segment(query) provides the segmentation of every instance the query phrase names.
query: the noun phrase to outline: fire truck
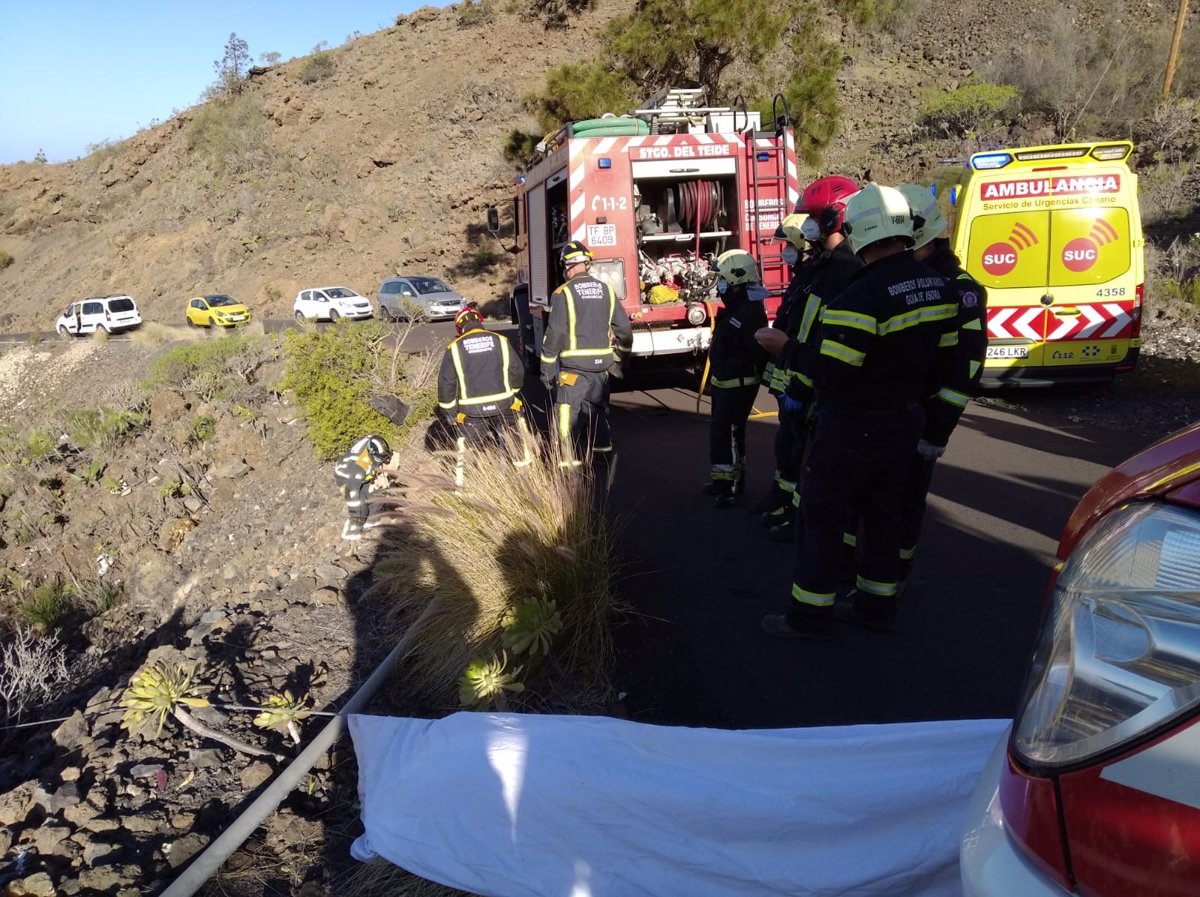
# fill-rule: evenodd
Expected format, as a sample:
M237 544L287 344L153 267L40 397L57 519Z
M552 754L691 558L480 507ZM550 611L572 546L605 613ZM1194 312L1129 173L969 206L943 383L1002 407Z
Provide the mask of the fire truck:
M783 97L776 97L772 127L763 130L759 114L740 106L707 106L702 90L668 89L630 114L569 123L543 140L517 180L513 210L519 266L512 296L513 321L518 324L519 346L529 369L535 371L549 312L549 296L564 280L558 260L561 247L572 239L585 242L595 257L590 273L612 286L627 312L634 329L633 357L689 359L704 352L709 344L715 296L714 258L727 249L744 248L755 257L769 292L768 313L775 311L789 274L772 236L783 216L791 212L799 196L794 138Z

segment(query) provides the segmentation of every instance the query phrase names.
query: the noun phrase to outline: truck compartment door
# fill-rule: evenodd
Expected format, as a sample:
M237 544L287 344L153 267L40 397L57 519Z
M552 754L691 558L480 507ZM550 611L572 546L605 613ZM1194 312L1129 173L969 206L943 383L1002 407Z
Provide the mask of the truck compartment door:
M526 195L530 225L529 236L529 257L530 261L529 284L529 298L531 303L544 305L548 303L549 289L549 278L548 257L550 240L549 227L545 209L546 202L544 185L539 184L529 189Z

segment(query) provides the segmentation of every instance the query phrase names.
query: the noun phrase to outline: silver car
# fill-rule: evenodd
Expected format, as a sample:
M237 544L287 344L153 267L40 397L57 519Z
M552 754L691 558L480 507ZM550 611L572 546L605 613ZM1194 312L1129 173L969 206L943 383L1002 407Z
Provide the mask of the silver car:
M464 298L439 278L424 276L400 276L383 281L378 290L378 300L382 316L389 320L452 320L464 306Z

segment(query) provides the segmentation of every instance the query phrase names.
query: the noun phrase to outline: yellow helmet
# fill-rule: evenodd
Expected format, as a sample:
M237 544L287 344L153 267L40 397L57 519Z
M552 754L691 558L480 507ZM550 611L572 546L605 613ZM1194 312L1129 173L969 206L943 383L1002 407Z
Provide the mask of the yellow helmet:
M847 199L843 227L851 250L857 255L866 247L881 241L897 237L905 239L910 246L914 240L914 214L903 194L895 188L880 185L872 182Z
M561 248L560 261L563 267L565 267L576 264L585 264L590 263L593 259L593 255L587 246L582 241L570 241Z
M760 279L756 261L750 253L742 249L730 249L720 255L716 260L716 272L731 285L747 283L759 283Z
M941 212L936 198L929 189L913 184L902 184L897 187L908 203L916 219L914 223L914 248L919 248L926 245L945 231L948 223Z
M807 247L808 241L802 234L802 225L809 216L805 213L793 213L784 217L774 234L775 239L785 240L797 249L803 250Z

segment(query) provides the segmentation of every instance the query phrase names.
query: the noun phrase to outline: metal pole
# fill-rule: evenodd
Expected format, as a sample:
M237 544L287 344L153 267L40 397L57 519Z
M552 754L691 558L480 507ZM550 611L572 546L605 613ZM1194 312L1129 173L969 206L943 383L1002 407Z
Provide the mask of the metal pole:
M1175 28L1167 62L1162 91L1164 97L1169 95L1171 88L1187 12L1188 0L1180 0Z

